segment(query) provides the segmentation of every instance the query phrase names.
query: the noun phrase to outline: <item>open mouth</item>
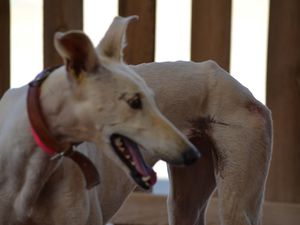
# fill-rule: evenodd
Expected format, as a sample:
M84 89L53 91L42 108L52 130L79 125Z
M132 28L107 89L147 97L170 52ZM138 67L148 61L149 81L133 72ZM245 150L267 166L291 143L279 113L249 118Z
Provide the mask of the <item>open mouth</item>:
M148 189L156 183L156 174L151 167L146 164L139 149L141 147L137 143L130 139L122 135L118 134L113 134L110 138L112 147L116 153L122 161L129 169L132 177L138 185L145 189Z

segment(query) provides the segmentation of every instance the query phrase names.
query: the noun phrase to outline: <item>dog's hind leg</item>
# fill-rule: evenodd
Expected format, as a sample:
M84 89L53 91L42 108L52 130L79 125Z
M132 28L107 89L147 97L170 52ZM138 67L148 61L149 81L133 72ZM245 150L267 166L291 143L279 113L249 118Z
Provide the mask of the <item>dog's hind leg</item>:
M262 105L257 102L250 102L245 108L240 110L225 118L228 123L226 126L217 125L213 127L212 134L218 153L222 156L219 168L219 172L216 178L219 202L219 210L222 224L227 225L257 225L261 223L261 214L266 180L270 163L272 142L272 128L271 117L268 110Z
M193 137L189 140L199 149L201 149L202 156L200 160L194 164L188 167L169 167L170 186L171 188L168 198L169 225L183 225L187 224L196 225L205 225L205 211L211 195L215 188L215 179L213 165L213 158L210 144L207 139L203 139L198 137Z
M268 110L262 105L257 102L253 103L249 103L243 110L237 112L237 115L232 114L223 121L219 121L208 118L200 118L194 122L191 134L191 140L198 148L202 152L203 156L200 160L193 165L185 168L175 167L170 167L169 171L170 175L171 189L168 200L169 220L171 225L182 225L186 224L199 225L205 224L205 210L212 192L217 184L221 224L226 225L256 225L260 224L262 206L265 188L265 184L270 162L272 142L272 128L271 117Z

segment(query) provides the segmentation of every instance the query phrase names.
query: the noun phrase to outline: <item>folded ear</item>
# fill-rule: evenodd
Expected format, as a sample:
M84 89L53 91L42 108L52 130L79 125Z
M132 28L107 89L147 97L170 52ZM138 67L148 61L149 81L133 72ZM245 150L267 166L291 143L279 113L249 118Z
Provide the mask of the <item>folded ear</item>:
M56 49L60 55L63 59L67 69L68 75L70 75L77 79L82 78L81 75L86 74L82 72L91 72L96 71L100 63L99 62L98 57L92 44L90 40L83 32L79 31L71 31L66 33L58 32L55 34L54 41Z
M126 30L129 22L133 20L137 20L139 16L132 16L124 18L125 17L121 17L117 16L119 17L115 17L113 21L108 30L103 38L100 42L96 49L98 54L101 56L107 57L118 62L122 62L123 60L123 49L126 45Z

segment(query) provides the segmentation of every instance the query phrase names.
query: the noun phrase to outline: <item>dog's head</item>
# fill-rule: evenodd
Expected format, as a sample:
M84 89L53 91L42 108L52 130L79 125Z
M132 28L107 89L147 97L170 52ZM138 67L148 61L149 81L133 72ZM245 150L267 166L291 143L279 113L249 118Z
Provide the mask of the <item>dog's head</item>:
M126 18L116 17L98 47L94 48L89 38L83 33L79 31L73 31L65 33L56 33L55 38L55 47L64 60L67 75L76 105L73 110L80 123L80 130L87 132L86 139L96 143L100 140L107 142L130 170L133 177L140 185L146 188L155 182L155 175L151 168L146 165L142 157L143 152L172 164L190 164L199 157L198 151L160 112L155 103L153 93L141 77L140 77L123 62L123 53L125 34L128 22L137 17L130 17Z

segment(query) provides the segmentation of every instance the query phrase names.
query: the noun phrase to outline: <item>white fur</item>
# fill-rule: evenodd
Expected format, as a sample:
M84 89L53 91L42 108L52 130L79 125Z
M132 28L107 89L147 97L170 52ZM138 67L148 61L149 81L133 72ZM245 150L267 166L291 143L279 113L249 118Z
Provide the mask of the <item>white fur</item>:
M196 149L179 130L164 117L157 108L153 97L153 93L142 79L122 61L122 50L124 42L124 33L128 23L133 17L123 19L118 17L114 21L98 48L98 54L88 37L80 31L73 31L65 33L57 33L54 40L56 49L64 60L65 65L55 70L45 81L42 85L40 98L42 110L46 121L51 132L61 144L90 141L96 144L100 150L105 145L104 151L111 155L115 162L128 171L126 167L111 153L110 136L115 133L121 134L131 139L144 147L145 151L155 159L161 158L171 163L180 164L185 162L184 153L190 153L196 157L199 155ZM7 91L0 102L0 164L1 168L0 179L0 224L10 225L14 224L73 225L102 224L101 204L98 200L99 192L98 188L89 191L84 188L85 185L79 170L73 163L66 159L50 160L51 157L38 148L32 137L26 107L26 98L28 86ZM137 92L141 98L142 106L139 110L132 108L128 102ZM83 151L93 160L98 168L99 156L97 151Z
M124 42L124 34L129 19L116 18L95 52L91 50L89 40L79 32L56 35L56 47L64 59L66 66L56 70L43 85L41 97L42 107L51 130L63 142L88 140L79 149L94 162L100 173L101 184L88 192L84 187L84 180L77 165L66 159L51 162L48 156L36 147L30 133L25 101L27 87L8 91L0 102L0 224L26 224L60 225L64 224L77 225L103 225L114 215L129 194L136 185L127 174L127 170L114 155L108 140L110 134L114 132L122 132L144 146L148 151L143 153L147 162L152 165L160 158L177 163L181 161L182 152L195 147L157 110L154 97L159 108L177 128L188 135L193 127L190 121L200 118L210 117L219 123L210 123L209 137L213 139L220 159L212 162L205 156L194 166L182 168L183 172L178 177L178 168L170 168L171 181L172 187L168 202L170 225L204 224L205 209L215 185L205 185L215 179L218 193L221 225L255 225L259 224L266 179L270 162L272 138L272 127L269 110L251 96L251 93L212 61L200 63L184 62L143 64L129 67L122 62L122 50ZM117 100L123 92L130 93L141 92L144 97L143 113L138 113L129 109L127 103ZM83 52L88 52L89 57L82 58L62 43L70 38L79 42ZM72 63L74 58L80 61L87 71L83 70L78 74ZM189 210L181 207L189 205ZM191 180L193 185L186 186Z
M207 159L206 155L194 166L183 168L174 168L170 170L171 189L168 201L169 221L171 225L180 225L191 224L200 225L205 224L205 210L214 189L214 184L207 184L216 178L216 188L218 193L220 224L225 225L260 225L265 186L271 157L272 141L272 124L269 110L254 98L248 89L244 87L213 61L207 61L201 63L185 62L149 63L130 67L146 80L147 84L154 90L156 100L160 109L179 129L187 134L192 127L191 120L210 116L217 121L225 124L211 124L210 134L216 145L218 153L223 156L218 162ZM120 168L114 167L109 159L99 151L101 155L99 164L101 168L101 175L103 182L100 186L100 200L104 222L108 221L115 213L135 186ZM80 147L84 149L97 147L87 143ZM253 109L246 108L248 103L253 104ZM212 168L210 164L214 164L214 172ZM195 187L189 186L191 182ZM148 163L154 163L150 159Z

